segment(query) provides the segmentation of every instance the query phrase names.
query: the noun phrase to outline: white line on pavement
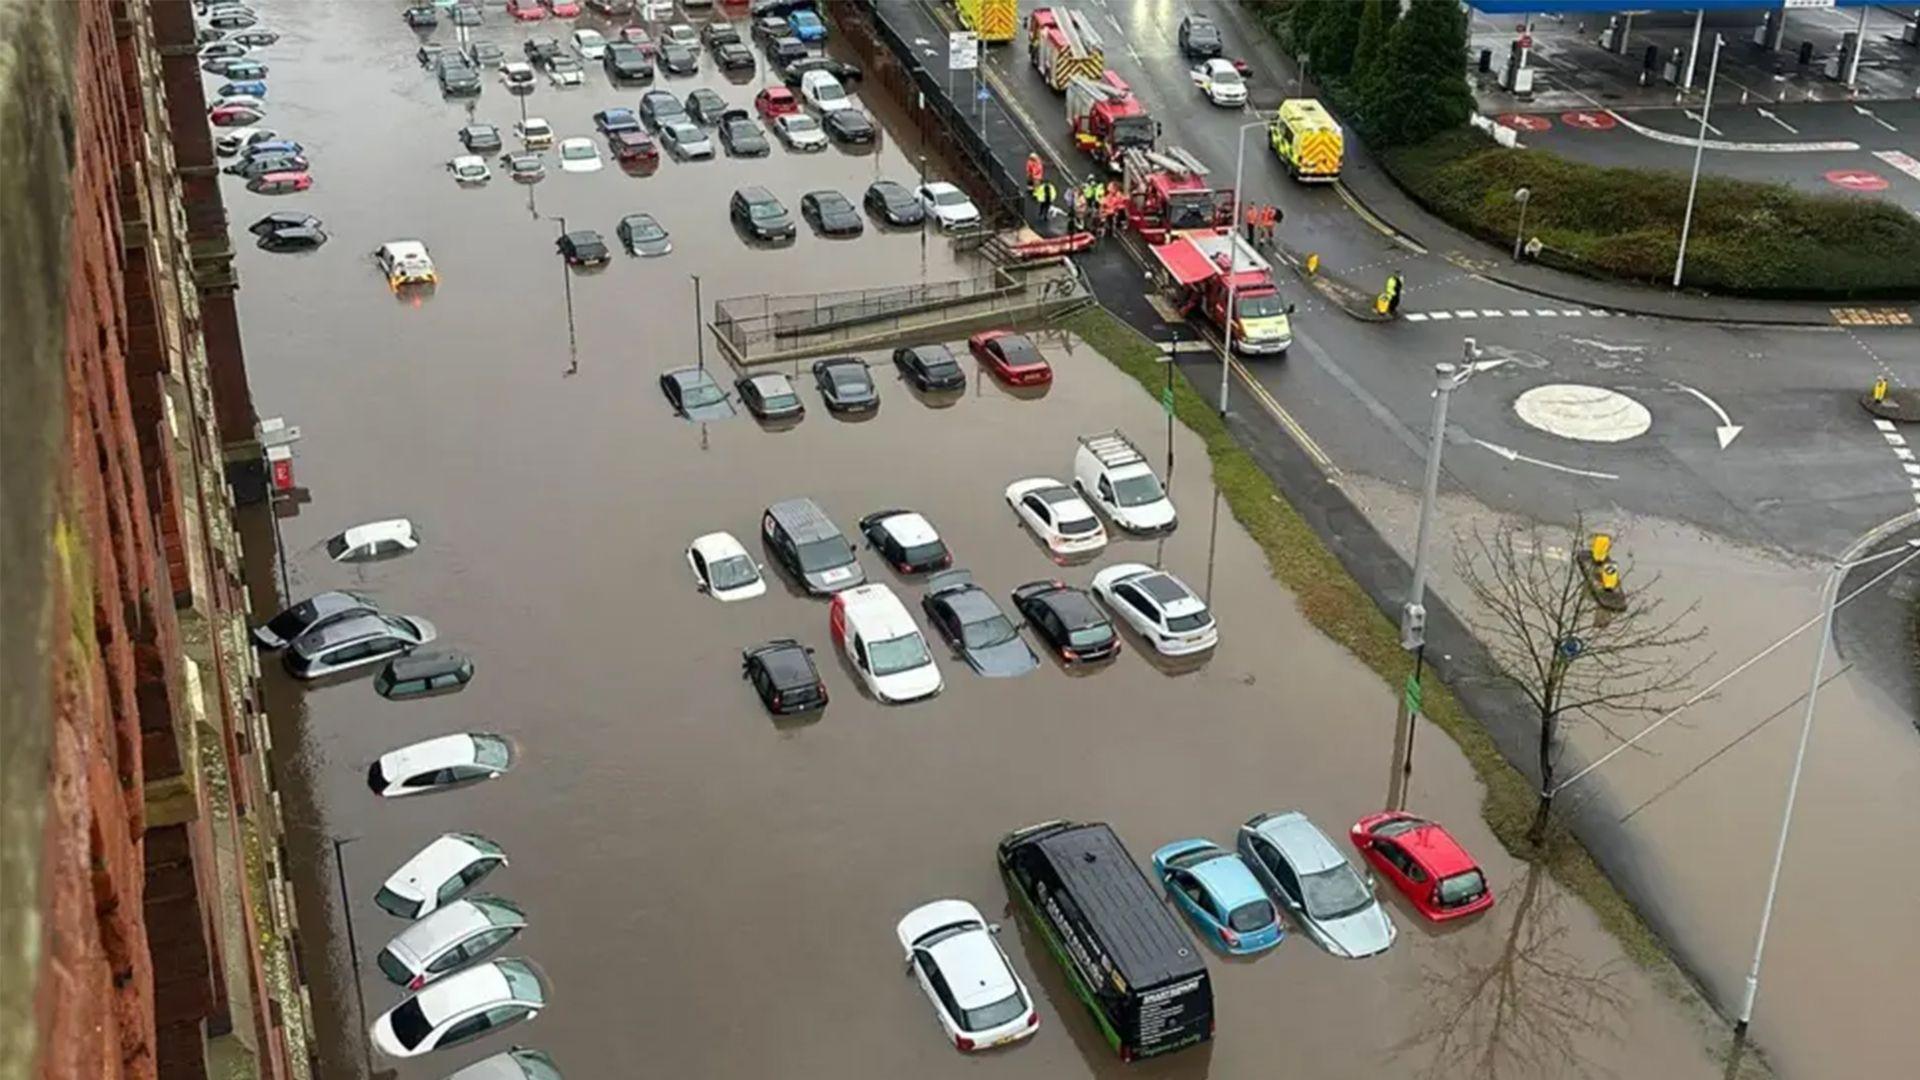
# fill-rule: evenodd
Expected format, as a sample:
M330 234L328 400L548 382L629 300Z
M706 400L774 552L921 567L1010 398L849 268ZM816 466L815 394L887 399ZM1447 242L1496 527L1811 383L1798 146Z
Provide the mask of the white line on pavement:
M1558 317L1561 313L1552 309L1536 309L1535 314L1542 317Z
M1478 317L1478 312L1470 309L1458 309L1453 313L1457 318L1464 319L1472 319Z
M1884 432L1890 432L1896 430L1895 425L1889 420L1882 418L1876 418L1873 422L1877 428Z
M1579 309L1562 309L1560 315L1567 317L1577 317L1583 314L1583 311Z
M1889 444L1897 447L1906 445L1906 440L1903 436L1895 432L1883 432L1883 437Z
M1408 321L1417 322L1426 321L1428 317L1425 313L1409 312L1404 316Z
M1435 311L1430 314L1431 318L1438 321L1450 320L1453 317L1451 313L1443 311Z
M1529 317L1532 313L1526 309L1510 309L1509 315L1516 317Z
M1480 314L1485 317L1494 318L1501 317L1504 313L1497 309L1483 309Z

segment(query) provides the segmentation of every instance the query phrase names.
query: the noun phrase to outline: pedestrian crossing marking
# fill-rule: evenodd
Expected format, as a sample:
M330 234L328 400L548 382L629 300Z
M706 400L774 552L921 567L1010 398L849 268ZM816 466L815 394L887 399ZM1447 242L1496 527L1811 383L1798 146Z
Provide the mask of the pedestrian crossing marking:
M1531 313L1525 309L1511 309L1508 314L1514 317L1528 317Z
M1882 418L1876 418L1873 422L1882 432L1890 432L1895 430L1895 426L1892 421Z
M1478 317L1478 313L1470 309L1460 309L1453 312L1456 317L1462 319L1472 319Z
M1437 320L1449 320L1453 317L1450 313L1443 311L1437 311L1430 314L1430 318Z
M1439 310L1423 312L1404 312L1401 317L1410 322L1443 321L1458 319L1539 317L1544 318L1573 317L1607 317L1615 313L1600 309L1517 309L1471 309Z
M1836 324L1844 326L1914 326L1914 318L1911 311L1892 308L1869 308L1849 307L1845 308L1831 308L1830 312Z

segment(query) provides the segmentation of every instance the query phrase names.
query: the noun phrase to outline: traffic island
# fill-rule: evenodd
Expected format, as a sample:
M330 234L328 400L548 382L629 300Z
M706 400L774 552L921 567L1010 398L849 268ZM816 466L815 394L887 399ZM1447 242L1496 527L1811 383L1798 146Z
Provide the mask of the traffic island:
M1920 387L1890 387L1884 378L1860 398L1860 404L1874 417L1897 423L1920 423Z
M1377 323L1392 321L1396 317L1393 312L1381 310L1378 294L1354 284L1344 277L1320 264L1317 255L1298 251L1277 240L1270 249L1277 258L1291 268L1302 281L1349 316L1361 321Z

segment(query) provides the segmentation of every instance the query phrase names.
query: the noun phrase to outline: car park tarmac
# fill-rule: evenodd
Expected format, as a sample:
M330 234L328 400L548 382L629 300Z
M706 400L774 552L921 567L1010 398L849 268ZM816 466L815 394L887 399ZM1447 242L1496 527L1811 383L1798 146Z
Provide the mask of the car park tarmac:
M763 183L794 210L803 192L833 185L854 201L874 177L916 180L903 133L890 128L879 149L662 164L651 175L550 173L539 185L456 189L440 169L474 119L510 129L519 105L491 81L479 98L444 102L388 8L291 6L275 26L302 45L275 67L275 100L328 171L311 195L277 202L232 191L238 222L278 208L313 210L346 242L293 258L239 252L255 399L303 425L299 476L314 498L281 524L295 593L350 587L394 611L430 610L487 673L463 694L394 703L354 683L301 695L279 672L267 673L325 1076L359 1070L356 977L375 1017L396 1003L371 954L404 925L371 903L384 875L442 831L476 831L517 856L486 885L526 908L530 925L513 949L538 958L552 1001L536 1022L398 1067L400 1080L431 1080L515 1044L541 1047L569 1077L658 1075L767 1077L1362 1076L1426 1067L1462 974L1505 963L1534 980L1542 934L1568 971L1609 972L1623 1002L1558 1054L1627 1075L1712 1076L1699 1031L1578 905L1523 877L1478 819L1479 790L1460 755L1429 731L1420 768L1442 797L1413 809L1444 822L1484 865L1501 902L1484 915L1436 930L1384 893L1400 939L1380 957L1344 962L1293 938L1254 961L1207 956L1219 1022L1214 1042L1129 1071L1109 1052L996 875L993 843L1008 830L1056 816L1111 823L1139 861L1171 839L1204 836L1225 847L1253 813L1300 808L1338 842L1383 794L1394 701L1377 679L1308 624L1209 484L1204 447L1183 429L1175 434L1177 531L1151 540L1119 533L1093 563L1062 567L1014 521L1002 492L1021 476L1070 477L1079 434L1120 428L1161 468L1159 404L1079 341L1038 331L1052 386L1007 390L952 340L966 388L923 396L900 379L887 348L864 354L881 395L876 413L844 421L825 410L804 364L787 365L807 414L764 427L746 412L704 425L675 417L657 387L660 373L698 362L689 274L701 275L704 299L942 280L977 273L939 235L871 228L858 240L750 247L726 222L732 188ZM804 597L758 542L763 508L810 496L850 538L864 514L910 506L936 524L955 559L1008 611L1014 586L1052 576L1084 589L1101 566L1130 561L1167 567L1210 601L1222 640L1202 662L1162 668L1129 630L1116 661L1072 672L1051 661L1014 680L976 676L925 625L922 575L900 576L862 548L865 574L895 591L927 637L946 684L937 698L895 707L873 701L828 635L828 601ZM1000 938L1043 1018L1035 1037L975 1062L951 1049L902 966L893 928L909 910L937 897L964 897L1004 926ZM457 731L497 731L515 745L516 770L477 789L382 801L366 790L366 765L393 747ZM783 636L810 647L832 699L825 710L776 721L740 677L740 649ZM646 211L674 234L672 255L567 271L552 252L561 227L611 232L623 214ZM698 591L683 552L695 537L726 530L768 567L766 596L724 605ZM345 524L404 514L420 526L421 547L402 561L332 564L317 544ZM638 101L590 65L583 89L537 88L527 105L565 136L592 136L592 112ZM428 242L440 276L434 292L393 296L363 256L380 241L405 236ZM362 969L348 963L330 839L352 836L343 858ZM742 107L770 74L750 83L658 77L679 95L706 84ZM528 31L490 9L479 33L514 54ZM570 274L580 365L570 368L561 274ZM705 364L724 388L735 376L709 342Z

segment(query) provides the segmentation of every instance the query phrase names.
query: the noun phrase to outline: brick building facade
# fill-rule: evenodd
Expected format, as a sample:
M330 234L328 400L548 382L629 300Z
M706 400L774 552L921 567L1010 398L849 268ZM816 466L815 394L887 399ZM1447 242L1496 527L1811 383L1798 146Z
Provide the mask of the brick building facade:
M64 1078L308 1077L308 1020L270 772L229 479L257 472L260 457L233 302L235 279L187 0L76 0L9 7L1 16L0 156L30 165L22 182L0 186L0 284L10 341L0 359L5 586L18 621L0 648L7 678L0 799L8 832L0 860L0 960L13 976L0 1005L0 1074Z

